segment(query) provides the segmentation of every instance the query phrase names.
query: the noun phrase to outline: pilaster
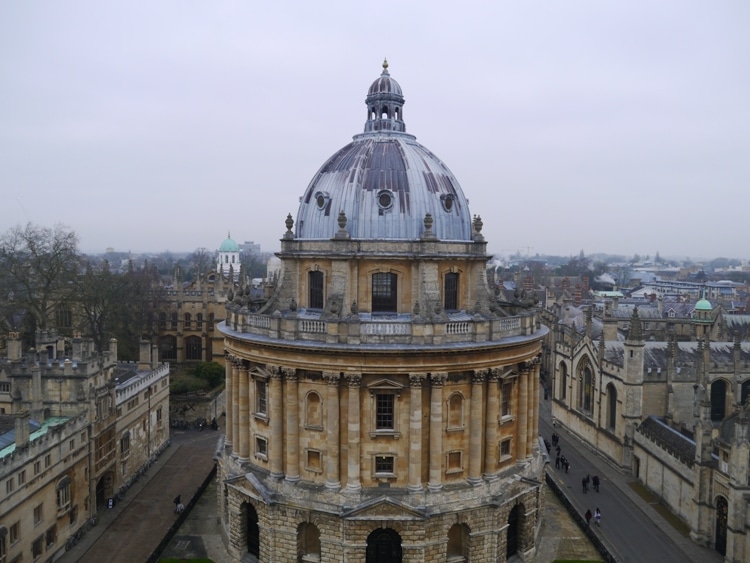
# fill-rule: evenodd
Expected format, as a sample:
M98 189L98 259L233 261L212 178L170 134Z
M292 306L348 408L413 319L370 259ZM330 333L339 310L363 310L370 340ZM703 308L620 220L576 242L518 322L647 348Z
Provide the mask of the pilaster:
M225 446L227 446L231 449L234 439L232 419L233 406L232 403L233 375L233 369L232 369L234 358L229 354L225 354L225 409L226 413Z
M270 467L271 477L277 479L283 478L283 453L284 449L283 440L283 427L282 418L283 414L282 401L282 374L279 367L274 367L270 374L269 397L270 410L269 419L270 432L271 436L270 452Z
M241 461L247 461L249 458L249 449L250 445L249 432L249 377L248 366L238 361L238 381L239 385L238 402L239 411L238 420L238 444L236 444L236 450Z
M442 481L442 460L443 415L442 411L443 401L443 388L447 377L447 373L431 373L430 377L431 389L430 412L429 469L429 474L428 489L433 492L437 492L441 490L443 486Z
M519 381L519 402L518 415L518 437L517 460L522 461L526 459L527 455L528 425L528 411L529 383L530 371L528 367L524 365L521 370Z
M498 450L498 429L499 407L499 369L490 369L487 375L487 398L486 421L485 460L484 478L488 480L493 480L497 478L498 464L499 459Z
M285 479L290 482L296 482L300 480L299 463L299 414L298 377L295 369L291 368L282 368L282 372L286 380L286 391L285 402L286 410L286 439L285 443L286 463Z
M340 426L340 417L339 392L340 374L335 372L323 372L323 377L327 383L327 433L328 451L326 461L326 489L338 490L341 486L339 474Z
M483 421L482 417L483 409L483 393L486 374L483 372L475 371L472 375L472 379L470 405L470 426L469 449L469 473L468 482L474 485L479 484L482 480L482 444L484 435L483 430Z
M348 431L347 483L345 488L345 492L358 492L362 489L360 478L360 435L361 431L360 408L360 388L362 379L360 374L349 373L345 375L348 388L348 419L347 423Z
M422 386L427 374L409 374L410 394L410 415L409 438L409 461L408 488L409 492L422 492L423 488L421 480L422 472Z

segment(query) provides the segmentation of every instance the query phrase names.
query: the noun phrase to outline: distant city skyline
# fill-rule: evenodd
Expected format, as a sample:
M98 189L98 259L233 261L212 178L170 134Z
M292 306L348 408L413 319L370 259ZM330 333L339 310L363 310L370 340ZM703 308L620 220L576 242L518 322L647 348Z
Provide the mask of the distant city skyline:
M695 1L605 3L588 0L564 3L472 2L380 3L377 14L363 17L361 7L344 1L287 4L230 2L188 3L172 0L116 4L74 0L63 4L5 3L0 6L0 122L1 233L19 224L66 225L79 234L81 251L190 252L200 247L217 248L229 230L236 241L253 240L268 252L278 251L287 213L296 218L298 200L322 163L364 129L366 88L379 76L384 56L404 92L406 129L450 167L468 198L471 213L482 216L489 252L504 256L516 251L564 256L602 252L688 258L750 258L744 233L750 176L750 33L750 3L734 0L711 5ZM527 214L537 217L534 228L528 228Z

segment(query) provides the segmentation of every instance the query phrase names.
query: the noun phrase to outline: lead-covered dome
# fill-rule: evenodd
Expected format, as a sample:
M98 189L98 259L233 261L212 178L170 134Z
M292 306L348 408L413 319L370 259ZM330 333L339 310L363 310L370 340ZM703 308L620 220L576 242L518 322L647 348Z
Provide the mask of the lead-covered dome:
M419 240L425 232L425 215L430 214L433 220L432 232L439 240L472 241L472 223L467 201L457 180L450 171L434 154L417 142L415 137L406 133L403 118L404 100L400 85L388 74L388 63L384 62L382 75L371 85L366 99L367 115L364 133L354 137L353 142L341 149L324 163L310 183L302 198L297 217L295 239L331 239L340 231L339 216L342 211L346 218L345 230L352 239L405 240Z

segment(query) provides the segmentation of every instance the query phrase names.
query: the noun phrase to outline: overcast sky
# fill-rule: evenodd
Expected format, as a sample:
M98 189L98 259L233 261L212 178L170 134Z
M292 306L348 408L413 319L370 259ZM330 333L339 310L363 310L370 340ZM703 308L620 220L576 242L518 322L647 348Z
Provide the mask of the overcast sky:
M296 217L298 200L322 162L364 129L366 89L380 74L384 56L404 92L406 130L444 161L460 182L473 214L481 215L490 252L577 255L579 251L668 256L750 258L750 1L608 0L374 2L337 1L65 1L5 0L0 5L0 232L29 221L48 227L61 222L78 232L81 251L192 251L201 246L216 250L229 231L236 241L257 241L265 251L277 251L288 212Z

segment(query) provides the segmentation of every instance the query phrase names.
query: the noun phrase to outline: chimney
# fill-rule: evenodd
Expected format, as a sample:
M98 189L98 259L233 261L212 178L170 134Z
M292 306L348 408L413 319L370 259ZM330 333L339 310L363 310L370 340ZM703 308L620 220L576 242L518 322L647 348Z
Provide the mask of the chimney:
M156 370L157 369L159 364L158 359L158 346L154 344L151 348L151 364L152 370Z
M111 361L116 362L117 362L118 358L118 354L117 339L112 337L109 341L109 350L111 357Z
M140 348L138 370L141 371L147 371L151 369L151 343L147 340L140 340Z
M7 357L9 361L20 361L22 357L22 342L20 337L20 333L16 332L11 332L8 337L7 344Z
M15 424L15 443L16 449L22 449L28 446L30 434L30 418L28 410L16 415Z

